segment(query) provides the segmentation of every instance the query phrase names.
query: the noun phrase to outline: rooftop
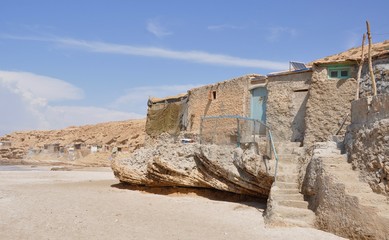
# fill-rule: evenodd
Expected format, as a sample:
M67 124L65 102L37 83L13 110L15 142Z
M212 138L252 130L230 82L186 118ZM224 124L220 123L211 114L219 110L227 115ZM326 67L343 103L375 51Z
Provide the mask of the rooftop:
M314 64L326 64L351 61L352 62L357 62L361 60L361 47L355 47L357 48L352 48L346 51L333 55L318 59L309 64L309 65ZM386 40L386 41L373 44L372 47L372 57L376 57L389 53L389 40ZM368 47L367 43L366 45L365 43L365 49L364 51L366 55L365 55L367 58Z

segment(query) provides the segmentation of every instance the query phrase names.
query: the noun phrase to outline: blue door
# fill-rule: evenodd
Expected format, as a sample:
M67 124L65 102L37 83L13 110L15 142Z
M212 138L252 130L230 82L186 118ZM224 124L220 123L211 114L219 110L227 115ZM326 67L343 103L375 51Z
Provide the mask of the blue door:
M257 87L259 88L252 89L251 106L251 118L253 118L259 120L264 123L266 123L266 107L267 95L268 93L266 88L264 87Z

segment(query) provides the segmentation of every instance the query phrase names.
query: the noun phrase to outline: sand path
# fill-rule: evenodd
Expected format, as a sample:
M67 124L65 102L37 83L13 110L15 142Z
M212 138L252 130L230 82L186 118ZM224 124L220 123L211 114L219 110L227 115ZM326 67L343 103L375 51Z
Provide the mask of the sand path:
M185 196L168 196L152 194L115 187L118 182L109 170L95 171L39 171L0 171L0 239L235 239L340 239L334 235L313 229L293 228L265 228L263 217L264 204L255 203L235 203L211 200L203 197Z

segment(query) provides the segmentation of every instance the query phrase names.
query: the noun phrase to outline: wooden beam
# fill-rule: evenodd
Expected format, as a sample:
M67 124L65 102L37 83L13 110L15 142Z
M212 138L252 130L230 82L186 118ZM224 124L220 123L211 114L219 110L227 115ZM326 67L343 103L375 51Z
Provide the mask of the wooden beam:
M368 56L369 68L370 76L372 83L372 90L373 96L376 96L377 94L376 83L374 74L372 64L371 49L372 45L372 41L370 31L370 26L368 21L366 21L367 31L368 40L369 44L368 51Z

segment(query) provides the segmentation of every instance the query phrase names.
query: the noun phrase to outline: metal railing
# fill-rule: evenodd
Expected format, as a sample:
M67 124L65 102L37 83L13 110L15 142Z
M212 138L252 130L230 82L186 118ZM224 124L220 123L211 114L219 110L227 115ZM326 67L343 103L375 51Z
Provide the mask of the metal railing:
M278 165L278 156L274 145L274 141L270 127L264 123L256 119L235 115L223 115L219 116L203 116L201 119L199 140L202 145L207 143L219 145L229 145L236 144L237 147L241 147L241 143L254 143L260 140L261 137L267 139L266 154L270 159L274 156L275 160L276 160L274 177L276 180Z

